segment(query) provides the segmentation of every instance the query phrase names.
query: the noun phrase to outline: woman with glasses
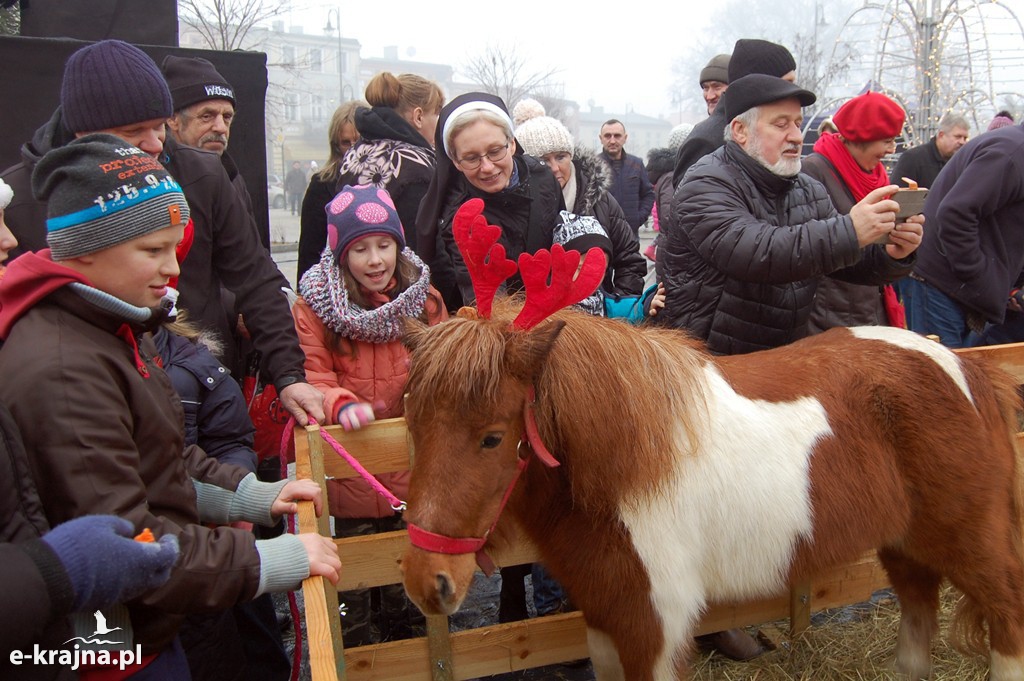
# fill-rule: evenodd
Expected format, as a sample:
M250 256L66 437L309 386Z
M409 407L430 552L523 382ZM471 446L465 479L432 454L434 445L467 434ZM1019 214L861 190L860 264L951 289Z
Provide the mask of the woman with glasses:
M339 179L341 173L340 166L345 155L359 139L354 117L358 109L369 106L364 100L354 100L340 104L335 111L328 127L329 157L323 168L312 176L305 192L300 213L300 235L298 251L297 282L310 267L319 262L326 241L327 225L324 206L337 194L336 187L340 188Z
M441 110L434 145L445 153L439 154L435 173L416 220L420 256L432 264L432 284L441 291L450 310L455 310L463 304L473 305L475 300L469 276L453 238L452 223L455 212L466 201L474 197L483 199L486 220L503 228L501 241L509 258L515 260L522 253L551 247L553 230L564 207L561 189L547 166L535 158L525 155L513 135L512 122L504 102L499 97L479 92L459 95ZM522 287L521 281L517 273L506 284L511 291ZM436 266L449 261L454 270L452 277Z

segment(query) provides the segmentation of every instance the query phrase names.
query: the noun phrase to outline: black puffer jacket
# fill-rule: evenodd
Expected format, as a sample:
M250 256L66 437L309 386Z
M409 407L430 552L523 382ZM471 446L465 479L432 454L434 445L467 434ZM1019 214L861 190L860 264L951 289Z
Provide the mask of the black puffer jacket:
M518 154L513 157L518 170L519 184L512 189L496 193L483 192L471 185L460 172L455 178L453 191L446 196L440 224L440 232L453 267L455 279L463 304L470 305L475 304L475 297L468 271L454 240L452 225L456 210L470 198L481 198L485 203L484 214L489 223L502 227L500 242L505 248L507 258L516 261L521 253L533 253L542 248L551 249L553 230L559 219L559 213L565 206L558 182L546 165L533 157ZM508 290L513 291L522 289L522 281L517 271L507 282ZM443 292L448 286L433 272L432 283ZM446 303L451 310L453 306L446 295Z
M603 285L603 291L619 296L639 295L643 289L643 283L646 272L646 264L639 250L639 241L635 230L629 225L621 208L609 191L611 183L611 170L593 151L580 147L574 151L573 160L577 191L574 205L571 212L577 215L595 217L605 230L612 244L613 251Z
M663 324L683 328L707 342L710 350L718 354L738 354L781 346L805 336L807 323L819 277L829 273L857 283L884 283L897 278L904 269L878 246L860 249L850 216L838 216L822 184L806 176L780 177L769 171L731 142L695 164L672 200L673 219L663 227L663 244L658 253L665 274L666 308L654 319Z

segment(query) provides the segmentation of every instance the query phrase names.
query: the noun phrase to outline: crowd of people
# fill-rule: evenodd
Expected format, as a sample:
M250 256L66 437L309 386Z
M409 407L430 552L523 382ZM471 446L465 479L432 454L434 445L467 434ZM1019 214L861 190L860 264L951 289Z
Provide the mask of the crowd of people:
M342 567L333 542L318 535L280 533L277 520L305 500L324 507L318 485L269 475L253 449L253 426L238 381L254 360L296 422L360 428L377 419L400 416L409 355L401 343L403 317L440 325L475 295L452 229L455 213L468 199L481 199L486 222L502 226L500 241L510 259L553 246L604 250L608 268L597 292L579 304L581 312L684 330L716 354L738 354L777 347L836 326L886 323L933 335L949 347L1024 339L1024 231L1024 129L1005 111L972 140L965 116L948 111L931 140L902 153L890 178L886 165L903 133L907 112L894 97L871 91L852 96L823 127L810 155L803 157L804 112L817 95L799 86L799 68L788 48L764 40L742 39L729 54L715 54L697 76L709 116L695 125L679 125L647 162L627 152L628 130L615 118L601 125L597 154L533 99L509 105L491 93L469 92L447 101L439 84L417 75L380 73L368 83L362 100L339 106L330 123L327 162L309 178L296 161L284 182L292 213L301 215L299 285L291 297L256 224L252 200L228 151L236 91L205 58L167 56L160 66L135 46L109 39L81 48L67 61L57 110L22 147L22 162L3 172L0 187L0 305L0 454L10 469L2 509L5 604L31 620L2 628L5 647L60 646L93 630L94 610L129 629L143 656L117 679L282 679L289 672L269 594L294 588L310 574L337 581ZM346 592L345 643L356 645L418 635L423 619L398 587ZM401 514L360 479L330 480L326 502L340 537L402 528ZM499 620L527 618L525 581L531 565L503 569ZM571 608L571 600L540 566L532 566L536 613ZM703 639L732 657L749 660L761 646L733 629ZM64 669L3 665L3 678L71 678ZM899 186L928 192L921 213L901 213ZM649 220L659 232L655 244L641 254L638 230ZM408 471L380 478L400 498L408 488ZM75 672L82 679L116 678L98 662ZM510 295L523 288L516 274L503 285ZM147 529L157 541L135 541Z

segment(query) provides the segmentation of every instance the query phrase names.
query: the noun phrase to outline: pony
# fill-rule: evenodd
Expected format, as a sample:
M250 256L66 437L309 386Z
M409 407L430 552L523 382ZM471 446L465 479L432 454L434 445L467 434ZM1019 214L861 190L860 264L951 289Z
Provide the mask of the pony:
M731 357L715 357L682 332L592 317L569 310L553 312L552 297L568 305L577 296L551 293L588 268L553 246L551 254L519 257L527 302L494 304L479 294L497 287L480 283L476 311L464 308L456 318L431 328L409 320L404 340L412 355L404 410L415 453L406 516L412 543L401 563L408 596L427 614L453 614L464 600L477 565L490 568L485 550L509 535L508 516L535 542L543 561L585 617L590 655L598 680L663 681L688 677L693 632L707 603L777 595L790 583L875 549L901 604L895 659L896 669L914 679L928 679L941 582L946 578L963 593L954 626L964 650L988 654L992 681L1024 681L1024 462L1014 439L1018 402L1012 379L982 361L965 358L918 334L890 327L838 328L778 349ZM499 244L479 245L465 261L475 279L509 271ZM485 221L476 219L472 230L484 244ZM549 285L535 266L551 270Z

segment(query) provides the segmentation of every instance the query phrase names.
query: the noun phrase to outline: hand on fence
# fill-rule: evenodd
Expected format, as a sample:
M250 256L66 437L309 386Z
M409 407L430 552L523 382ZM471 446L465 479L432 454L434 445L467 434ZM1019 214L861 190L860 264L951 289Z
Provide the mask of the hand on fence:
M313 533L305 533L296 535L305 547L310 567L310 576L322 576L328 579L331 583L336 585L339 581L342 564L337 552L337 547L332 539Z
M322 514L323 504L321 488L317 483L311 480L304 479L302 480L291 480L283 487L271 507L271 513L275 518L285 514L295 514L298 510L297 501L313 501L315 513L318 518Z
M310 425L310 419L322 424L326 419L323 405L324 397L321 392L306 382L298 382L288 385L279 392L280 403L295 419L300 426Z
M340 409L337 416L336 422L340 425L347 431L356 430L374 421L375 419L373 408L369 403L362 402L348 403Z

